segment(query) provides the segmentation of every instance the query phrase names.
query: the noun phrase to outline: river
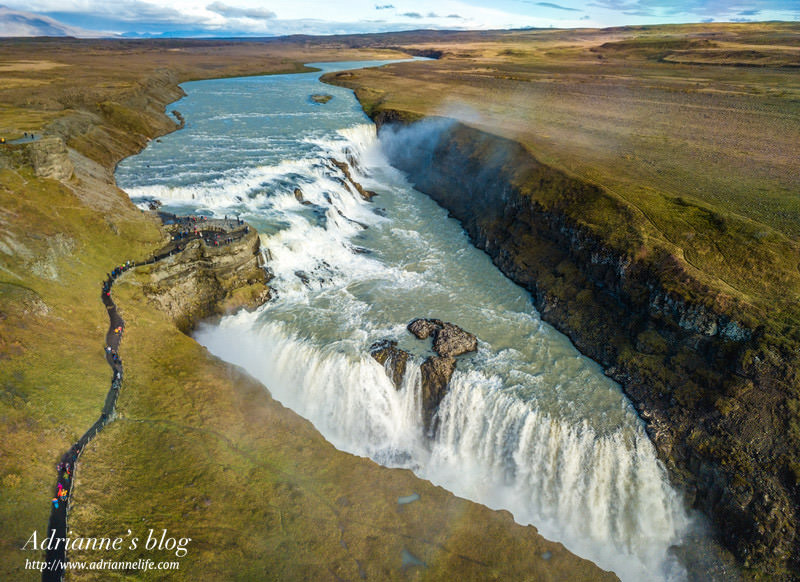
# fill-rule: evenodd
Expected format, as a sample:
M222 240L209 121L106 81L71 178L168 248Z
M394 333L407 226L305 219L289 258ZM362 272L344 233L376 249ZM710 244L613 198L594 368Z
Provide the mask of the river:
M412 188L406 176L390 166L374 128L349 90L320 84L318 72L193 82L182 85L188 96L167 109L178 108L187 121L184 129L152 142L142 153L124 161L117 169L117 182L139 204L158 198L169 211L221 217L239 216L258 228L266 251L275 298L254 313L242 312L200 327L193 336L217 356L242 366L266 385L276 399L308 419L336 447L392 467L405 467L463 497L511 512L519 523L535 525L541 533L627 580L683 580L687 574L668 549L688 531L690 521L631 404L597 364L582 356L565 337L540 319L526 291L506 279L483 253L471 246L460 225L432 201ZM373 342L389 337L420 358L431 353L430 343L417 340L405 330L407 323L417 317L433 317L455 323L479 337L479 352L461 357L449 391L439 408L439 428L433 440L424 434L420 418L419 362L412 363L399 392L367 350ZM330 160L351 161L353 178L378 194L370 203L344 184L345 176ZM323 72L381 64L375 63L318 63ZM309 97L320 92L334 96L327 104L316 103ZM305 205L294 195L300 188Z

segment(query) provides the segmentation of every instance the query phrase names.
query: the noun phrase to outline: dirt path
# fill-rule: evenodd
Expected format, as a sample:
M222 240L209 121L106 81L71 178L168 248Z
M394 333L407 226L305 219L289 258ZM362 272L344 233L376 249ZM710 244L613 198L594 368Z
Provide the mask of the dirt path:
M113 371L110 389L107 395L99 418L62 457L57 469L56 494L52 501L52 508L47 530L48 534L54 532L54 538L66 538L69 502L74 476L75 464L84 448L104 427L113 417L119 392L122 384L123 372L122 362L118 355L118 351L124 329L124 323L111 297L111 288L116 277L136 265L130 264L128 266L115 268L104 283L101 299L109 315L109 326L106 336L106 359ZM46 551L47 567L43 571L42 582L60 582L63 576L66 552L63 544L57 544L57 548Z
M147 261L136 263L130 261L116 267L110 272L102 287L101 299L108 313L109 325L105 340L105 357L112 370L111 384L99 418L62 457L57 467L57 478L49 521L46 535L59 539L67 538L69 507L76 462L86 445L114 418L117 400L123 381L123 367L119 349L125 325L111 296L112 287L116 279L127 271L139 266L154 263L184 250L187 243L193 240L202 240L206 246L224 246L240 239L249 232L250 226L236 220L236 229L228 230L233 224L223 225L221 220L198 224L201 228L187 232L182 236L173 236L172 241ZM56 544L57 548L46 550L46 567L42 573L42 582L61 582L67 560L64 544ZM169 215L181 224L188 224L185 219Z

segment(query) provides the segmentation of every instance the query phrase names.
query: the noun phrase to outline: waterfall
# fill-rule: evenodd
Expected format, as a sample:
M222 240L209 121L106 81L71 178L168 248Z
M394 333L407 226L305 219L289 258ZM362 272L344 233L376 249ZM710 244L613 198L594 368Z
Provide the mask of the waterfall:
M310 420L335 447L392 467L404 467L466 498L511 512L519 523L535 525L541 533L629 581L685 579L685 575L668 551L689 528L689 520L631 404L596 364L580 355L565 337L540 320L527 293L503 277L485 255L470 245L461 227L429 199L418 192L384 159L373 125L366 122L349 92L331 87L337 97L323 106L308 103L308 95L319 90L314 76L302 76L206 82L181 105L191 123L148 148L136 163L158 165L161 180L151 174L141 183L124 185L134 199L159 198L168 210L240 215L259 229L275 298L254 313L241 312L197 329L194 337L216 355L244 368L266 385L276 399ZM430 344L414 339L404 327L414 317L435 317L455 323L479 337L479 352L458 358L457 369L438 411L438 430L433 440L422 434L419 363L431 353ZM369 345L388 338L413 355L399 391L382 368L368 353ZM370 202L365 201L352 181L379 194ZM236 139L227 137L228 128L236 128ZM208 121L191 108L209 113Z

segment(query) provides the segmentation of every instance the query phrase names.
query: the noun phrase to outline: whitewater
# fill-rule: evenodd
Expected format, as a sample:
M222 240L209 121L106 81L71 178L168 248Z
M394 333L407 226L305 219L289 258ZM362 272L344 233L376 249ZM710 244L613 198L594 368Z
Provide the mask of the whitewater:
M541 533L627 580L685 580L686 573L670 552L692 525L677 493L672 489L641 422L616 383L604 376L599 366L576 351L568 339L540 319L527 293L504 277L484 254L471 246L461 227L442 209L412 187L413 178L392 168L374 126L364 115L350 91L320 84L317 73L195 82L182 85L188 96L168 108L178 108L187 120L186 128L152 143L141 154L124 161L117 170L117 181L139 205L159 199L169 211L211 216L240 216L259 230L275 298L255 312L242 312L200 327L193 336L217 356L241 366L263 382L275 398L305 417L336 447L392 467L403 467L464 497L512 513L518 523L535 525ZM422 432L419 365L432 348L405 331L409 320L429 316L454 323L479 337L479 352L462 357L438 413L438 430L432 438ZM370 344L388 338L415 355L398 391L369 352ZM353 179L378 194L372 201L363 200L334 161L349 163ZM331 63L316 65L326 72L381 63ZM329 93L334 99L323 105L309 99L312 93Z

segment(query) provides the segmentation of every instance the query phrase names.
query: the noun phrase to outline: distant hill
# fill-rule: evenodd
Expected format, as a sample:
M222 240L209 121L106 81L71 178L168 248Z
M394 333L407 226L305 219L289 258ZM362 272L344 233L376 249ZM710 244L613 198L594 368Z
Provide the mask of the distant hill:
M111 34L93 31L67 25L44 15L14 10L0 4L0 37L65 36L84 38L93 38L115 36Z

